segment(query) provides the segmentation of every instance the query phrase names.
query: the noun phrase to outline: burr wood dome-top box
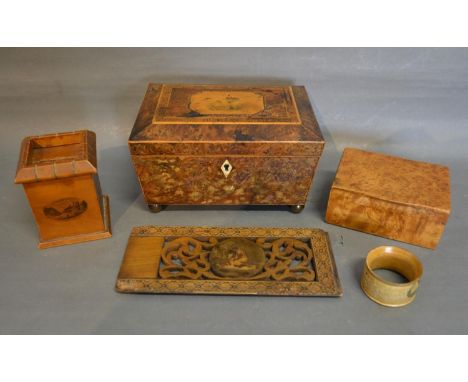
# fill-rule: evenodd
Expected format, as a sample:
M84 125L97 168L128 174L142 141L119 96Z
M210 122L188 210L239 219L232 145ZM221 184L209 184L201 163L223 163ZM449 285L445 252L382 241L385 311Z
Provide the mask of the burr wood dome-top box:
M146 200L152 210L158 210L161 205L288 205L298 212L305 203L318 161L323 150L324 142L304 86L268 86L180 85L150 84L144 99L129 139L129 146L134 166Z
M442 235L450 213L450 186L449 169L445 166L409 160L397 157L348 148L343 153L330 194L326 215L326 222L389 238L429 248L435 248Z
M96 138L94 132L83 130L79 131L26 137L22 143L15 182L23 185L39 229L40 239L39 248L43 248L111 237L108 197L101 194L97 173L96 152Z

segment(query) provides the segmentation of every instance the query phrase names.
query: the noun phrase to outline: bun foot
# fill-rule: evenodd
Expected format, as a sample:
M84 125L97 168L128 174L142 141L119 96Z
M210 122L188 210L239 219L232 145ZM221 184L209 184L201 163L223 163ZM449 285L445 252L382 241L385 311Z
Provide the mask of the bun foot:
M151 212L156 213L160 212L163 208L163 206L159 204L148 204L148 207Z
M302 212L303 208L304 210L304 205L292 205L289 207L291 212L294 213L298 214L298 213Z

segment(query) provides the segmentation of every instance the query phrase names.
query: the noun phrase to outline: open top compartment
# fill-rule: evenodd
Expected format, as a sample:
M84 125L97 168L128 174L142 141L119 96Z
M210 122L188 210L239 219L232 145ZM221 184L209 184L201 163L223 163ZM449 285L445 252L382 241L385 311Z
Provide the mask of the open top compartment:
M22 143L19 162L15 179L15 183L29 183L44 180L61 178L84 174L96 173L97 169L96 162L95 133L87 130L81 130L81 131L26 137Z

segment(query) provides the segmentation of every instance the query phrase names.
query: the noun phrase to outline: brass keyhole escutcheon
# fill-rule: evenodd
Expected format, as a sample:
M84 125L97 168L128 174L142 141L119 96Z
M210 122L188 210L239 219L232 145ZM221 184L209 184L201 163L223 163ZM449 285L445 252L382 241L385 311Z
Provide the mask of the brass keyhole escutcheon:
M228 160L226 159L221 166L221 169L225 177L227 178L232 170L233 167L232 166Z

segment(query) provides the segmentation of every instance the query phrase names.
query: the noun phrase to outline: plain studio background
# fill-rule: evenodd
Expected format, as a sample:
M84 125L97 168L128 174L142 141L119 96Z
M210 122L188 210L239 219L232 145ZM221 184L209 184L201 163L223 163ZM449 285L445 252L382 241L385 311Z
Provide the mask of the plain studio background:
M306 334L359 333L468 333L468 307L467 200L468 50L464 49L166 49L0 49L0 56L1 233L0 274L0 333L302 333ZM284 209L216 208L169 208L159 214L151 214L144 204L128 153L127 139L149 81L154 82L281 84L305 84L327 144L305 210L297 216ZM131 227L146 224L163 225L282 226L317 227L329 232L344 292L343 298L323 298L139 295L118 294L113 289ZM451 168L452 213L439 248L433 251L329 225L323 221L329 189L343 148L348 146L447 165ZM22 187L13 184L21 139L25 136L89 128L97 133L98 165L103 192L110 196L113 238L94 242L39 251L35 224ZM371 248L386 244L398 245L418 255L426 268L415 302L405 308L389 309L372 303L360 290L359 280L364 258Z

